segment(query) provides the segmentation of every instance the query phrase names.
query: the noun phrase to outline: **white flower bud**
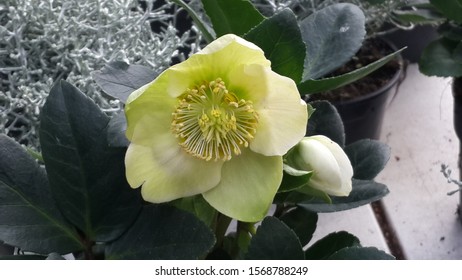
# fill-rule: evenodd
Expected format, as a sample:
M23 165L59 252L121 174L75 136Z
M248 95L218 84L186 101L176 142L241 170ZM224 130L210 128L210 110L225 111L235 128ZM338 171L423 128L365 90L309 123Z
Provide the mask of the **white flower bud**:
M352 183L353 169L347 156L341 147L336 143L327 137L320 135L306 137L296 146L297 156L291 158L297 169L314 172L308 183L310 187L320 190L330 195L337 196L348 196L352 189Z

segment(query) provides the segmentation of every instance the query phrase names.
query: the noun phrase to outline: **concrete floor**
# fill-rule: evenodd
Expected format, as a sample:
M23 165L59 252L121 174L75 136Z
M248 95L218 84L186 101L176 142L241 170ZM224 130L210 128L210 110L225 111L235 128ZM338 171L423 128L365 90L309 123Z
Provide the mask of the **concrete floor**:
M425 76L419 73L417 65L413 64L408 66L406 78L401 85L396 97L388 107L382 129L381 140L392 148L391 158L386 168L375 180L384 183L390 188L390 194L382 200L390 221L407 259L462 259L462 227L455 213L459 198L458 194L449 197L447 193L456 189L455 185L449 184L440 171L442 164L448 164L453 170L454 179L458 177L457 160L459 149L459 141L453 130L453 104L451 92L451 80ZM388 251L387 245L370 207L366 206L350 211L321 215L315 238L319 238L331 231L346 230L358 236L364 246L374 246Z

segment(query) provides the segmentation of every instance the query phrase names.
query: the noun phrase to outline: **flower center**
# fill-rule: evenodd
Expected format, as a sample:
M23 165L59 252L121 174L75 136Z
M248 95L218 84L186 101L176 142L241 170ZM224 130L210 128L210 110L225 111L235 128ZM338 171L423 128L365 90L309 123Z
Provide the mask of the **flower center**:
M238 100L237 96L233 93L228 91L223 81L219 78L214 81L204 84L192 89L187 89L185 93L179 97L179 102L173 114L173 118L171 126L172 131L179 140L179 144L189 153L194 156L208 161L214 159L231 160L232 154L237 155L241 154L241 147L248 147L249 143L254 137L258 121L258 115L253 108L252 102L242 99Z

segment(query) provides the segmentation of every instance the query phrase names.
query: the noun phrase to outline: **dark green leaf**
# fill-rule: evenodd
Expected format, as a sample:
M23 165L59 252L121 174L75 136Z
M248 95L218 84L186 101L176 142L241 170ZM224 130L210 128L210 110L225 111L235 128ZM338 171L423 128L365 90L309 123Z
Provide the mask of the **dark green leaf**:
M40 138L43 155L53 195L65 217L75 225L88 237L95 241L109 241L118 237L135 219L141 208L141 199L138 190L132 190L126 181L124 161L125 149L108 147L106 128L110 119L87 97L76 88L67 82L61 81L53 87L42 111L41 120Z
M459 43L445 38L441 38L432 42L423 50L419 63L419 70L424 74L429 76L450 77L458 77L462 76L462 63L453 58L453 53Z
M343 123L341 118L337 110L333 105L326 101L316 101L309 103L315 110L308 122L307 131L308 136L318 135L322 135L326 136L338 144L342 147L345 145L345 135Z
M304 66L303 81L319 78L331 72L346 63L359 49L366 33L365 28L365 16L359 7L355 5L347 3L338 3L327 7L316 12L301 21L300 26L303 40L306 44L306 54Z
M377 249L373 247L347 247L349 248L344 248L331 255L328 259L331 260L395 260L395 257Z
M326 203L327 204L332 204L332 200L330 196L325 192L321 190L312 187L308 185L302 186L304 187L293 192L290 194L302 197L302 195L307 195L305 196L310 197L310 201L312 198L316 199L320 199Z
M362 180L370 180L374 179L385 166L388 161L390 157L391 151L390 147L376 140L364 139L356 142L349 145L345 148L345 152L348 156L350 160L354 170L354 178Z
M160 204L145 206L137 220L129 230L120 238L106 247L106 258L111 259L197 259L204 257L214 244L215 240L213 234L207 226L199 220L192 214L174 207L166 205Z
M430 3L434 5L442 14L448 18L448 19L453 20L459 23L462 23L462 0L430 0Z
M130 65L122 61L116 61L108 64L101 70L93 72L92 76L95 81L103 90L106 94L125 103L131 92L152 81L157 77L159 73L146 66L138 65Z
M332 200L330 196L326 193L320 190L313 188L306 184L298 188L296 188L292 191L288 191L282 192L277 193L273 202L276 203L285 203L289 204L306 203L313 203L311 202L319 203L323 202L327 204L331 204ZM302 188L304 189L299 189Z
M129 143L130 143L128 139L126 138L125 133L127 127L127 123L126 119L125 114L122 110L121 112L111 118L110 122L109 120L107 131L108 145L112 147L128 147Z
M307 210L302 208L297 207L282 215L279 219L283 222L296 233L303 247L304 246L309 243L316 228L317 223L318 219L318 214Z
M175 200L171 202L171 206L172 205L178 208L189 212L193 214L206 224L206 225L211 226L217 213L215 209L206 202L202 195L197 195L195 196L187 197Z
M438 27L438 31L441 35L447 39L458 42L462 41L462 26L458 25L455 24L451 22L447 22L447 23L442 24Z
M459 43L454 50L453 55L453 59L458 63L462 63L462 42L459 42Z
M51 252L67 253L79 250L83 248L76 231L65 221L52 198L46 174L42 168L27 153L21 146L5 135L0 135L0 240L24 250L44 254Z
M360 242L357 237L345 231L342 231L329 234L316 242L306 250L305 254L305 258L309 260L322 260L327 259L334 254L343 248L354 247L360 246Z
M302 202L298 201L299 206L311 211L316 212L333 212L346 210L354 208L365 205L378 200L382 198L389 193L388 189L385 185L372 181L363 181L353 179L353 189L348 197L331 197L332 201L332 204L325 203L322 199L314 198Z
M260 14L250 2L246 0L201 0L206 13L210 19L217 37L231 33L241 36L248 32L252 28L264 20L264 16Z
M301 80L303 71L306 48L301 36L298 24L294 14L290 9L286 9L263 21L257 26L244 36L244 38L256 44L264 51L265 55L271 62L271 66L272 70L284 76L291 78L298 84Z
M252 239L246 255L246 259L251 260L289 260L304 259L304 254L302 246L297 236L289 227L279 220L277 218L269 216L264 219L258 229L256 234Z
M281 185L279 187L278 192L287 192L295 190L302 187L306 185L310 179L312 173L308 173L304 175L298 176L293 176L285 172L284 173L282 179Z
M388 62L396 58L400 52L406 48L403 48L376 61L366 66L345 74L339 76L317 80L307 80L298 85L298 88L301 94L309 94L321 92L331 90L349 84L366 76L378 69L384 65Z

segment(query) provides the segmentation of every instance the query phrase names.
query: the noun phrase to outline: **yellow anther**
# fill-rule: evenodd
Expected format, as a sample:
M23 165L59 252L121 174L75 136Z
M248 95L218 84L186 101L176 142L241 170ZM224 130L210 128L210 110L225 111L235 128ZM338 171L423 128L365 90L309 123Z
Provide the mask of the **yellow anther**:
M196 157L207 161L212 160L230 160L233 155L241 155L241 148L247 148L250 142L254 137L258 123L258 115L253 108L252 102L243 99L239 99L234 93L228 91L222 79L218 78L213 81L196 86L191 89L187 89L183 95L179 98L178 104L175 110L172 114L172 120L171 127L172 131L185 151Z

